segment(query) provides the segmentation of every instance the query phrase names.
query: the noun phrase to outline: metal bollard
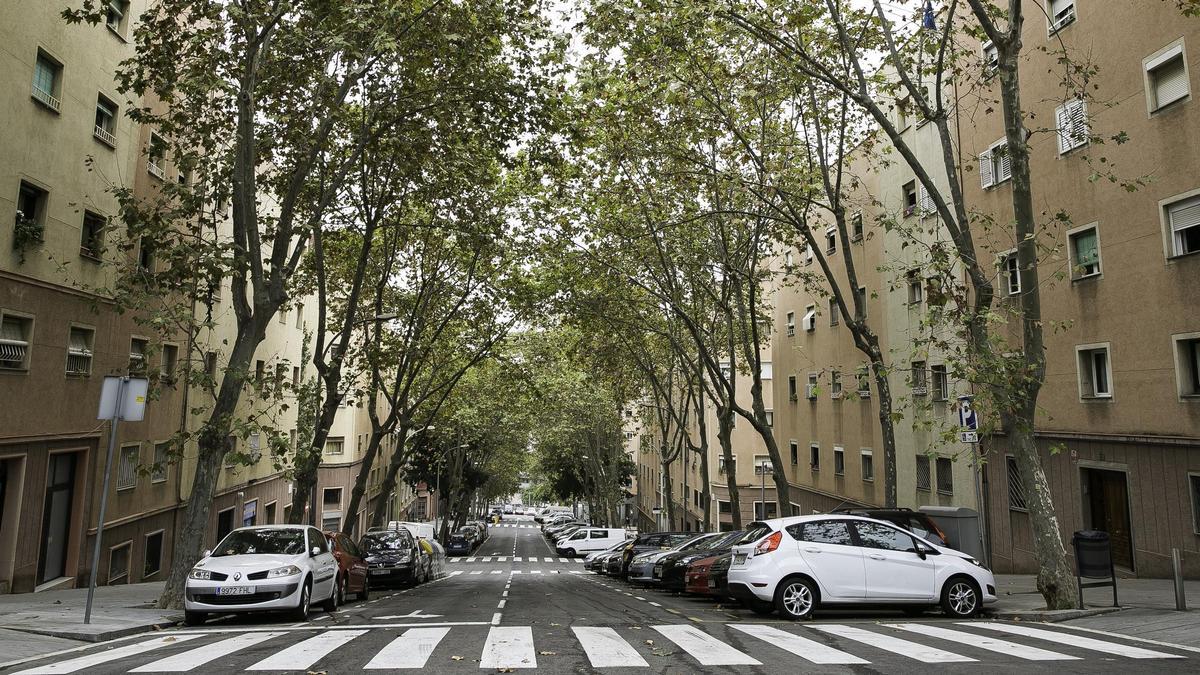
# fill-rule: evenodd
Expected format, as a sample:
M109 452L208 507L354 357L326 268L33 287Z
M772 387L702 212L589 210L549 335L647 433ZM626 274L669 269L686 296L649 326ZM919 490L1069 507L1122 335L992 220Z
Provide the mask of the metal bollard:
M1179 611L1187 611L1182 569L1181 552L1176 548L1172 548L1172 555L1176 609Z

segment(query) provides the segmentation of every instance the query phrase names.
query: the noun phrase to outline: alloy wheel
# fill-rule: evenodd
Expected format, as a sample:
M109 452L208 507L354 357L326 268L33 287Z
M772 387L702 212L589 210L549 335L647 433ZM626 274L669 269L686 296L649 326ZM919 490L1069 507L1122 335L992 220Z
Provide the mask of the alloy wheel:
M953 613L959 616L969 616L974 613L977 603L977 597L974 588L968 583L964 581L958 581L951 586L948 592L948 600Z
M788 614L797 617L805 616L811 611L813 604L813 597L811 592L807 585L798 581L790 584L784 588L782 595L782 603Z

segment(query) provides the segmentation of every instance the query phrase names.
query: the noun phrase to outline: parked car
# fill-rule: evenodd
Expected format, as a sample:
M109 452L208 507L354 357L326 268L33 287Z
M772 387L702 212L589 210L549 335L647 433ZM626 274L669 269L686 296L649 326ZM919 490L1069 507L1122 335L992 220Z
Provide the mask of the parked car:
M325 534L333 554L338 563L339 569L335 586L337 593L337 601L339 605L343 604L350 593L354 593L356 598L361 601L367 600L369 595L369 581L368 566L361 551L355 542L347 535L340 532L326 531Z
M730 567L732 556L732 551L717 556L709 566L707 586L708 588L708 595L722 599L730 597L728 591L728 574Z
M808 618L819 605L882 604L903 606L907 611L918 611L938 603L951 618L971 618L985 605L997 601L993 574L971 555L929 542L889 522L851 515L823 514L768 520L751 524L763 533L753 541L734 547L728 586L731 595L748 603L755 612L768 613L773 609L789 619Z
M694 536L696 533L686 532L657 532L638 535L628 544L623 553L621 563L621 567L617 574L623 578L628 574L629 566L634 555L653 550L668 551L680 543Z
M423 523L404 521L391 521L384 527L379 527L371 528L368 532L372 532L394 530L402 528L408 530L413 536L431 539L436 538L433 525L429 523Z
M474 547L473 538L469 533L464 533L460 531L449 535L445 548L446 556L462 556L469 555L472 551Z
M484 537L481 529L471 523L469 523L459 528L455 533L465 535L470 541L472 550L478 547L483 541Z
M619 554L624 545L624 541L614 543L614 544L608 548L601 551L597 551L587 554L584 559L584 569L590 571L602 571L605 560L610 556L615 554Z
M626 541L624 528L600 528L589 526L577 529L569 536L557 540L555 549L558 555L570 558L579 555L604 550L612 546Z
M296 621L307 620L312 601L319 601L328 612L336 609L337 596L335 587L338 565L325 536L316 528L299 525L273 525L239 528L226 535L212 551L207 551L190 572L185 585L185 623L192 626L201 623L212 613L248 612L288 610Z
M631 559L627 574L627 580L647 585L655 582L653 574L655 564L663 557L672 552L691 549L702 546L707 542L724 535L716 533L705 533L683 538L666 550L656 549L645 551L636 555Z
M678 551L667 554L657 561L654 567L654 579L659 588L675 591L683 591L685 586L685 576L688 565L697 560L715 555L729 550L736 544L756 539L759 533L752 528L747 530L741 530L726 533L722 536L707 542L703 546L686 551Z
M426 580L427 570L421 558L422 552L417 538L405 528L394 530L369 532L360 539L360 546L368 566L372 585L405 584L418 584Z
M887 521L906 529L920 537L941 546L949 546L949 542L945 534L927 513L906 508L886 509L862 509L849 507L835 510L835 513L862 516Z
M550 526L546 531L545 535L548 540L553 541L562 536L567 536L580 527L586 524L574 521Z
M683 591L690 594L709 595L710 591L709 584L712 564L724 554L716 554L692 561L685 569Z

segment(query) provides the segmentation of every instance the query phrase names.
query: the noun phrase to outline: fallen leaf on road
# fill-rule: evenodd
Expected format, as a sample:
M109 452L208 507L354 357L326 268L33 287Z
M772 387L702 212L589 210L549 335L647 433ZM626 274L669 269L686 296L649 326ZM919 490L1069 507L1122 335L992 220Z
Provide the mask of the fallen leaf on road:
M307 671L307 675L327 675L326 671Z
M550 651L540 651L539 654L542 655L556 655L556 652Z
M174 637L168 637L164 639L164 642L172 642L176 641L176 638Z
M559 626L562 624L556 623L551 623L548 625L553 626Z
M452 660L459 661L463 660L465 658L462 656L451 656Z
M654 645L654 641L653 640L647 639L646 641L645 639L645 644L650 645Z

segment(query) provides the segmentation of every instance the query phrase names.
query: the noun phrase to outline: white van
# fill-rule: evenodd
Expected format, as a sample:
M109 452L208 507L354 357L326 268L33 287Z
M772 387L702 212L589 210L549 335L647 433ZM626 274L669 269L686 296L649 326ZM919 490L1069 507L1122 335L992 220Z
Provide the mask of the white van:
M404 521L390 521L386 527L380 529L395 530L402 528L407 529L410 533L416 537L432 540L435 539L435 532L434 525L430 523L423 523Z
M624 528L601 528L588 526L579 528L574 534L557 542L556 547L557 553L562 556L571 557L578 555L585 555L592 552L605 550L627 539Z

